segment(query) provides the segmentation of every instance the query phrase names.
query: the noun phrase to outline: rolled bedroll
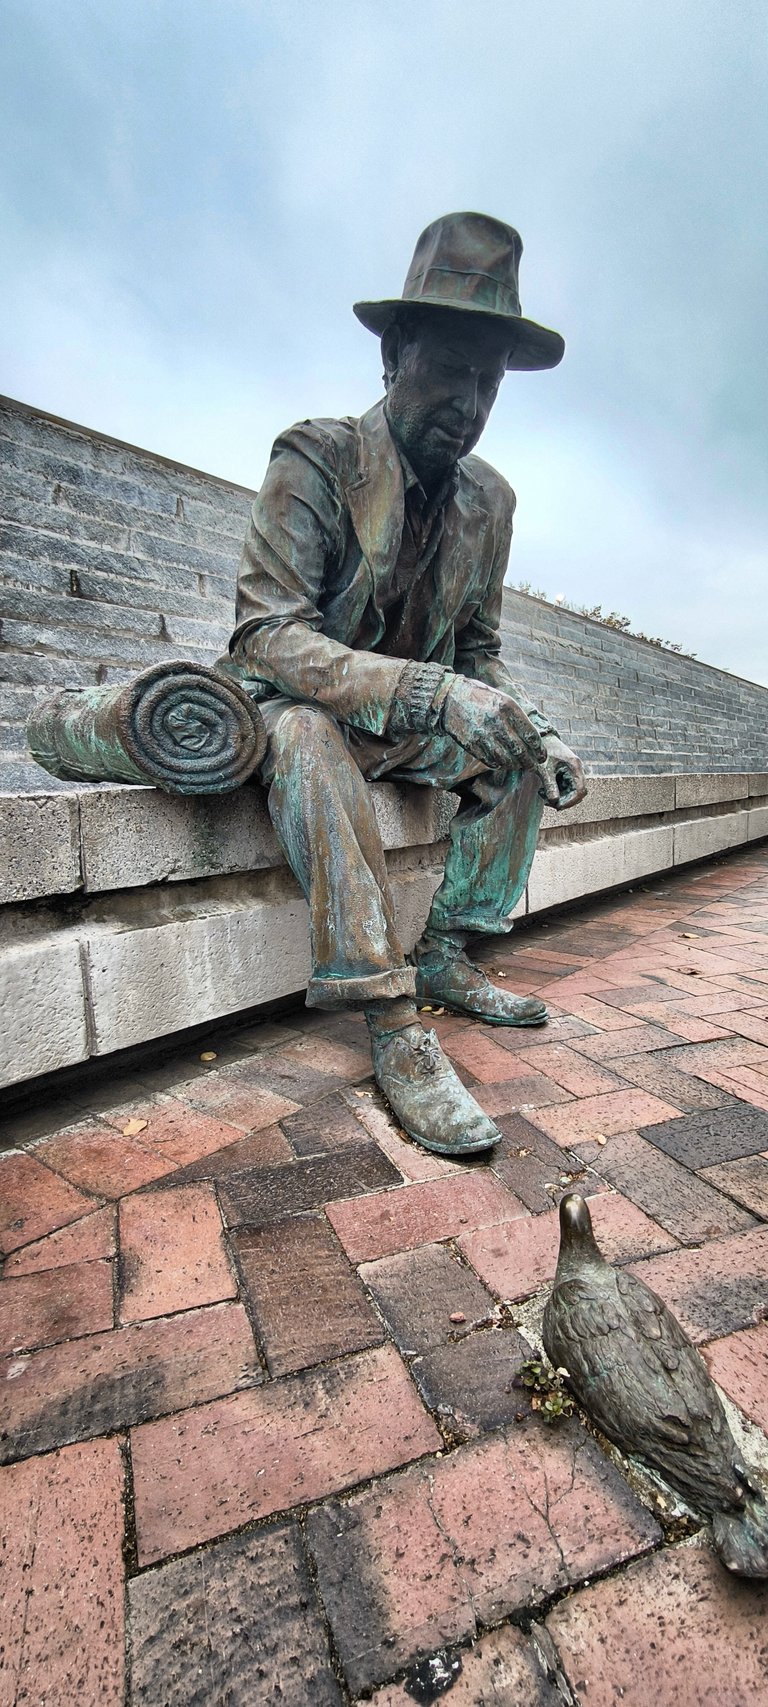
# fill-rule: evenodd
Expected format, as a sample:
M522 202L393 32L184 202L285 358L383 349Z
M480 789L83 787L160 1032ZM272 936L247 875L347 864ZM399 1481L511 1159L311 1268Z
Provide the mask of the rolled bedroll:
M35 761L59 779L150 784L173 794L220 794L236 789L255 772L266 750L266 729L257 707L234 680L225 680L212 669L180 661L151 667L129 683L116 686L61 690L37 706L26 727L29 747Z

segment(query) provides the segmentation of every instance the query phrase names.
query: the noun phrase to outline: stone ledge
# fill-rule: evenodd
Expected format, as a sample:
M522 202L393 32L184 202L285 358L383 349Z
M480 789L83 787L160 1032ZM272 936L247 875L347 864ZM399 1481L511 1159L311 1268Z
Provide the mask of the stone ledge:
M304 899L276 850L258 790L236 825L230 817L222 836L219 802L171 801L151 790L89 792L88 801L104 802L87 817L92 837L95 824L108 823L121 845L100 854L94 840L87 881L125 874L123 887L94 894L88 888L0 909L0 1001L6 1019L0 1041L0 1085L10 1085L255 1006L302 993L309 973L308 922ZM559 839L557 814L549 814L518 915L532 914L632 882L768 835L766 789L750 795L742 780L742 802L713 802L710 815L700 807L652 810L654 779L599 779L591 794L595 816L569 840ZM410 948L423 926L443 865L446 833L456 802L436 792L376 785L375 794L404 945ZM27 824L56 822L61 834L62 871L72 883L69 855L73 795L54 799L60 818L28 818ZM39 856L33 875L57 869L44 861L29 832L23 845ZM210 824L213 842L190 839L189 825ZM250 860L246 868L215 868L223 848L224 859ZM610 796L622 810L613 822L601 815ZM165 822L171 825L171 858L160 837ZM151 832L141 833L146 809L151 813ZM676 779L665 777L664 802ZM23 803L37 813L42 797ZM198 863L189 876L190 845Z
M267 814L265 791L253 784L224 799L169 797L154 789L119 786L73 788L49 794L0 794L0 903L6 904L80 892L86 895L282 867L283 860ZM768 776L724 773L698 776L592 776L588 798L564 818L547 807L543 814L541 835L578 840L625 819L657 820L684 809L698 816L710 803L724 813L727 803L741 801L759 815L768 794ZM441 791L376 783L371 788L385 849L422 846L444 839L456 809L456 798ZM732 845L714 837L713 847Z

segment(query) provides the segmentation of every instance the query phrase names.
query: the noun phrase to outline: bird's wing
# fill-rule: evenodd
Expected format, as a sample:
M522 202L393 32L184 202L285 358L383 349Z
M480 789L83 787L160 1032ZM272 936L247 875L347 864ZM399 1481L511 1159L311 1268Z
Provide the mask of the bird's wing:
M713 1399L720 1410L705 1368L664 1304L633 1276L613 1270L613 1284L594 1285L590 1280L571 1279L555 1287L548 1309L550 1331L559 1364L569 1369L574 1389L606 1433L616 1439L618 1425L627 1432L633 1450L693 1449L704 1423L712 1427Z

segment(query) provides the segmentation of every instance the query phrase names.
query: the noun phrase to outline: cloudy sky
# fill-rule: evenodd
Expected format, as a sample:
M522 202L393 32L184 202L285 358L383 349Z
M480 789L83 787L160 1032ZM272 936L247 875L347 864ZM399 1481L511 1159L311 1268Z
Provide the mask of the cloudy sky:
M565 333L567 358L555 373L509 375L480 448L518 490L518 526L509 576L571 601L626 612L640 629L678 641L704 659L768 684L768 513L766 275L768 13L758 0L344 0L0 0L0 207L4 232L0 273L0 391L248 486L258 485L275 432L297 417L360 412L380 394L379 347L350 314L352 299L398 295L417 233L439 213L470 207L517 224L525 242L521 281L524 311Z

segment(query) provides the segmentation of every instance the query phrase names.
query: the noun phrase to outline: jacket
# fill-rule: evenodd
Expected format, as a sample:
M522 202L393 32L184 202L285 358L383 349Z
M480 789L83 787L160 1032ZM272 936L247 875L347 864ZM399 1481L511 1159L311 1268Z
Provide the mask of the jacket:
M403 471L381 401L359 419L317 419L297 424L276 440L265 479L253 505L239 570L235 629L229 649L236 666L292 699L322 705L341 722L377 735L384 735L407 659L391 657L377 649L385 634L385 620L376 597L389 581L400 548L404 515ZM447 502L442 539L424 580L421 661L441 665L509 692L528 710L536 710L517 690L501 660L499 627L503 582L510 546L515 497L507 482L481 458L471 455L459 461L456 491Z

